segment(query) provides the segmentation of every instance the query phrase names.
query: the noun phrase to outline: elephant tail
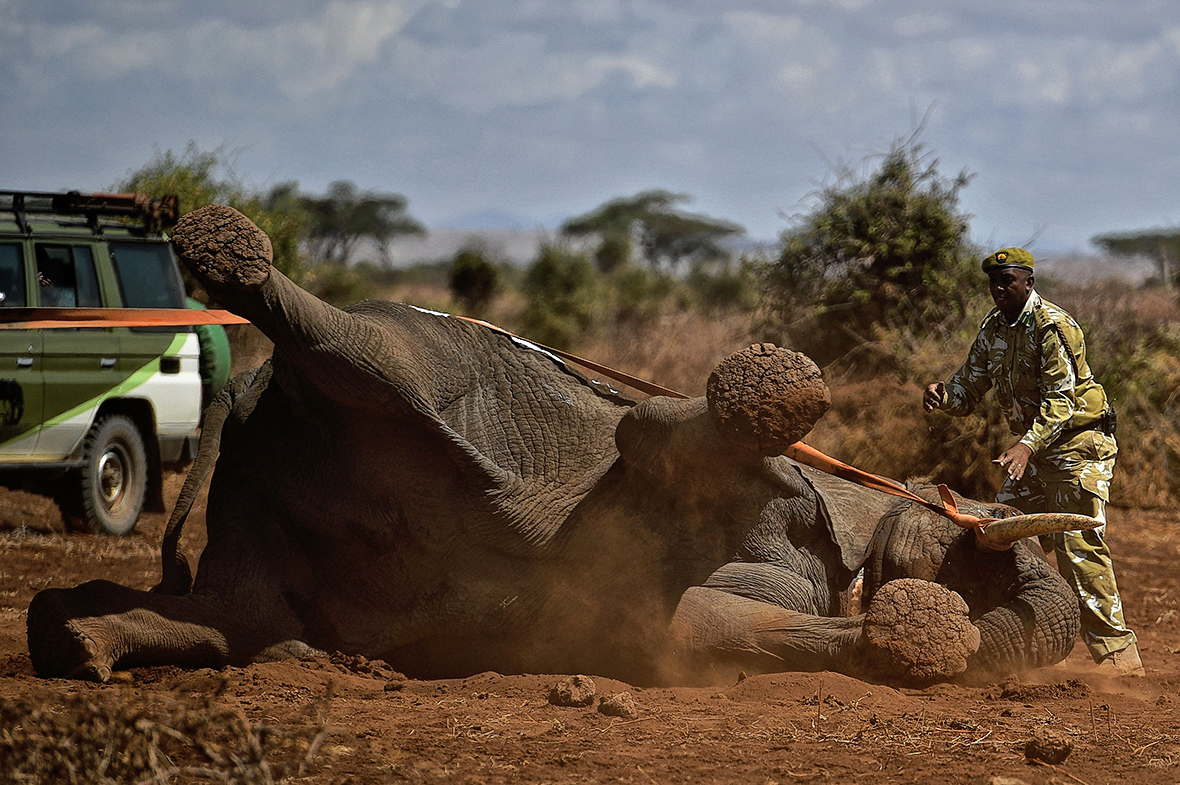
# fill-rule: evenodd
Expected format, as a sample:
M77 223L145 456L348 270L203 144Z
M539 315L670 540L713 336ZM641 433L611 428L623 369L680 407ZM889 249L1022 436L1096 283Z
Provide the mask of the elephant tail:
M251 386L258 374L258 368L238 375L215 396L205 409L197 454L183 485L166 527L161 546L161 581L151 590L156 593L171 595L184 595L191 590L193 578L190 563L179 547L184 524L202 487L212 472L220 452L222 430L239 394Z

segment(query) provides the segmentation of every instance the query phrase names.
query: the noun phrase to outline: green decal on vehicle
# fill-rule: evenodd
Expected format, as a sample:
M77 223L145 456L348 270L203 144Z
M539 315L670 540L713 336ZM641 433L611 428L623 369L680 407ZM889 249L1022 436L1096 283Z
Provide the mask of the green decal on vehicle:
M122 381L110 386L103 386L100 393L62 412L45 417L41 429L47 429L68 420L82 412L95 408L104 399L124 396L131 391L142 385L155 375L160 372L160 360L164 357L177 356L188 337L189 333L180 333L173 336L167 348L144 365L128 374Z

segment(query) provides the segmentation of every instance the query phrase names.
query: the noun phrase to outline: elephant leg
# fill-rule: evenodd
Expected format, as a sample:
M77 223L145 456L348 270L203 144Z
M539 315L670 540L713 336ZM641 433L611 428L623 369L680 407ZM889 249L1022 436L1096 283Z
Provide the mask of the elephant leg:
M682 596L674 615L671 627L676 654L674 667L695 669L728 666L761 672L794 671L845 670L855 660L854 653L860 640L864 617L826 617L790 610L772 603L737 595L724 590L702 586L689 588Z
M873 598L866 614L848 617L825 617L786 609L781 606L708 587L692 587L683 594L671 624L677 656L670 665L683 670L735 665L760 672L830 670L860 677L879 678L889 682L917 686L953 679L963 673L980 643L979 630L969 621L967 604L958 595L933 582L916 579L899 579L886 584Z
M250 613L248 617L238 611L243 605L203 593L173 596L135 590L106 581L92 581L74 588L44 590L35 596L28 610L27 632L30 655L36 672L43 677L64 677L108 681L114 669L145 665L175 665L193 667L219 667L229 664L244 664L282 649L297 651L299 635L289 613Z

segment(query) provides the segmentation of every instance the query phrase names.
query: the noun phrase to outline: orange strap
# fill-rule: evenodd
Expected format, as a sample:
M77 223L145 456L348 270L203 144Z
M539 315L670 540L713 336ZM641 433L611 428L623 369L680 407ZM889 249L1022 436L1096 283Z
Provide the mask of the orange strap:
M13 307L0 309L0 330L127 327L186 326L217 324L223 325L249 323L246 319L223 310L148 308L65 308Z
M223 310L124 308L17 308L0 308L0 330L77 328L84 327L187 326L209 324L245 324L248 320ZM992 521L959 512L949 489L943 484L938 487L943 504L929 502L897 484L839 461L802 442L797 442L785 450L785 455L799 462L871 489L910 500L948 518L963 528L980 528ZM529 346L569 361L628 385L646 394L686 399L687 395L555 348L524 339L494 324L462 315L454 315L458 319L482 326Z
M982 519L959 511L949 488L943 484L937 485L942 504L928 501L894 482L851 466L829 456L800 441L786 448L783 454L799 462L871 489L909 500L946 517L963 528L980 528L995 519Z

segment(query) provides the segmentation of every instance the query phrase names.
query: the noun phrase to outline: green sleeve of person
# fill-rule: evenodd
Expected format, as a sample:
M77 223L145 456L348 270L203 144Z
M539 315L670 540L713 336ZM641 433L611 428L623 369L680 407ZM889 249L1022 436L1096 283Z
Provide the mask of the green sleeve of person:
M964 416L972 413L980 403L984 395L992 387L992 381L987 371L987 362L989 347L985 336L986 330L982 328L973 343L965 362L947 381L942 405L945 412L953 416Z
M229 381L231 374L231 347L224 327L220 325L196 325L194 329L198 337L200 352L199 367L205 403L209 402ZM205 310L205 306L192 298L187 298L188 308Z

